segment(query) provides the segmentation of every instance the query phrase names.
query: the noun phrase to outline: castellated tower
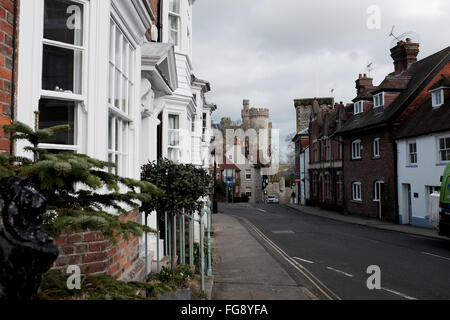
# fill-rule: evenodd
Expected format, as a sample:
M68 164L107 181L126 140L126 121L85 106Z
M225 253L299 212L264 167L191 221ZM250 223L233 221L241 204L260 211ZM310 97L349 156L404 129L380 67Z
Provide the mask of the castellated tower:
M251 109L250 110L250 127L256 129L266 129L266 131L269 127L269 121L270 111L267 109L257 109L253 108Z
M250 100L246 99L247 100L243 100L243 103L242 118L244 128L246 128L250 127Z

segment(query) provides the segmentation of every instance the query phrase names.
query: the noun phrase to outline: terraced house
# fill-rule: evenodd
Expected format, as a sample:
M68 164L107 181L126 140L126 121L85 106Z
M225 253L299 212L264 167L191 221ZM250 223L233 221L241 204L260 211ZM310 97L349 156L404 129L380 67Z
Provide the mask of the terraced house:
M404 223L413 223L404 216L412 216L404 210L405 196L398 197L403 187L399 185L398 176L401 170L397 166L397 162L402 163L407 162L406 153L411 157L408 166L415 166L417 146L411 141L411 149L407 150L403 141L401 145L396 143L397 134L402 139L426 133L429 127L436 127L435 119L438 113L447 113L445 106L432 110L431 99L443 98L444 86L438 84L443 74L448 76L450 47L418 61L419 44L408 39L398 42L391 50L391 56L394 62L394 72L388 75L379 86L373 86L371 78L361 75L357 81L357 97L354 101L353 114L343 127L335 133L343 138L343 159L345 194L345 210L351 214ZM442 161L434 159L426 165L422 163L422 170L430 172L447 160ZM402 176L406 181L400 182L407 184L418 172L408 171L409 177ZM421 158L434 157L434 154L425 154L422 148ZM420 190L414 197L423 197L424 190ZM446 150L445 139L442 151ZM425 132L414 132L420 128ZM411 127L415 120L415 130ZM416 118L421 114L421 121ZM438 185L437 181L431 185Z
M192 76L192 6L196 0L25 0L17 1L7 0L0 3L0 19L3 25L9 24L0 34L0 97L3 104L1 124L17 120L34 127L36 121L34 112L39 111L38 128L67 124L73 129L69 132L58 133L54 140L39 146L54 152L66 151L85 154L98 159L117 163L116 174L140 180L140 165L164 157L177 161L209 169L209 131L211 115L216 106L206 103L205 95L210 89L210 83ZM67 234L56 241L62 250L55 267L63 267L68 264L76 264L93 273L107 273L122 279L134 278L141 279L145 274L143 259L143 239L120 241L118 246L110 246L99 233ZM149 256L155 256L156 242L165 240L150 238ZM9 152L8 137L1 136L0 148ZM23 143L16 143L16 154L26 156ZM143 223L143 217L135 211L130 218ZM154 214L148 224L155 229L156 220Z

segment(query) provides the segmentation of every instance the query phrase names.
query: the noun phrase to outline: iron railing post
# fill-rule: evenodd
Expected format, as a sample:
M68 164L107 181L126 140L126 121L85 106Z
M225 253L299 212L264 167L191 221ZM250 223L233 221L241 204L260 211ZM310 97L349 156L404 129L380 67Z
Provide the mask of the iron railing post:
M189 218L189 253L190 267L192 268L194 265L194 217L191 215Z
M186 233L185 222L184 208L183 210L183 214L181 218L182 231L181 235L182 234L181 242L182 248L182 264L185 265L186 263L186 256L185 258L186 252L185 241Z
M205 293L205 287L204 268L204 223L203 219L205 212L205 211L204 207L201 211L200 216L200 264L201 284L201 291Z
M208 269L207 274L208 276L212 276L212 266L211 247L211 203L208 199L207 208L207 229L208 235L207 239L208 259Z
M175 259L176 259L177 253L177 233L176 231L177 227L177 223L176 219L177 217L178 216L174 215L173 220L173 239L174 237L173 250ZM175 260L174 262L173 260L173 265L175 266L177 260Z
M159 273L160 271L160 227L158 214L156 211L156 225L157 229L156 242L156 249L157 253L156 254L157 264L157 268L156 273Z

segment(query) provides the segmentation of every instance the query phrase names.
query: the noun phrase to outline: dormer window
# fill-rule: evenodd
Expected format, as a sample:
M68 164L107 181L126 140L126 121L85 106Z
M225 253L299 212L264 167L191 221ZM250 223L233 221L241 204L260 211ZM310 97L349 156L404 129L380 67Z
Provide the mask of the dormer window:
M373 99L374 99L374 108L383 107L385 103L384 94L384 92L382 92L380 93L375 95Z
M363 101L359 101L354 104L354 115L357 115L363 113Z
M435 91L432 91L432 107L435 108L442 106L444 103L444 91L443 89L439 89Z

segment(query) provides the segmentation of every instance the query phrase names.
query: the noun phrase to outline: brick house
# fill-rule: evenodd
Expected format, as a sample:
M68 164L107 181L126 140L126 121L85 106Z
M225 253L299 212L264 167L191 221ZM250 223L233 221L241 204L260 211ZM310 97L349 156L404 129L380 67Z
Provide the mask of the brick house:
M11 119L14 119L16 102L17 76L16 70L17 70L18 33L19 27L18 22L20 0L5 0L0 2L0 90L0 126L6 125L11 123ZM10 153L12 149L9 138L0 127L0 153Z
M310 185L309 200L305 202L310 205L315 205L339 211L343 208L343 177L342 150L340 138L334 135L335 131L342 127L347 118L347 112L343 104L334 104L334 98L323 98L321 99L309 99L309 102L304 99L304 106L311 105L311 118L309 126L309 187Z
M407 39L398 43L390 52L394 62L394 72L388 75L378 87L374 87L371 79L361 75L356 82L357 96L353 102L353 113L344 126L336 134L342 138L343 146L343 161L345 194L345 211L351 214L391 221L398 221L397 166L397 149L395 139L395 132L402 124L407 117L416 110L421 101L429 96L428 88L440 77L440 73L448 63L450 48L445 49L417 62L419 50L419 44Z

